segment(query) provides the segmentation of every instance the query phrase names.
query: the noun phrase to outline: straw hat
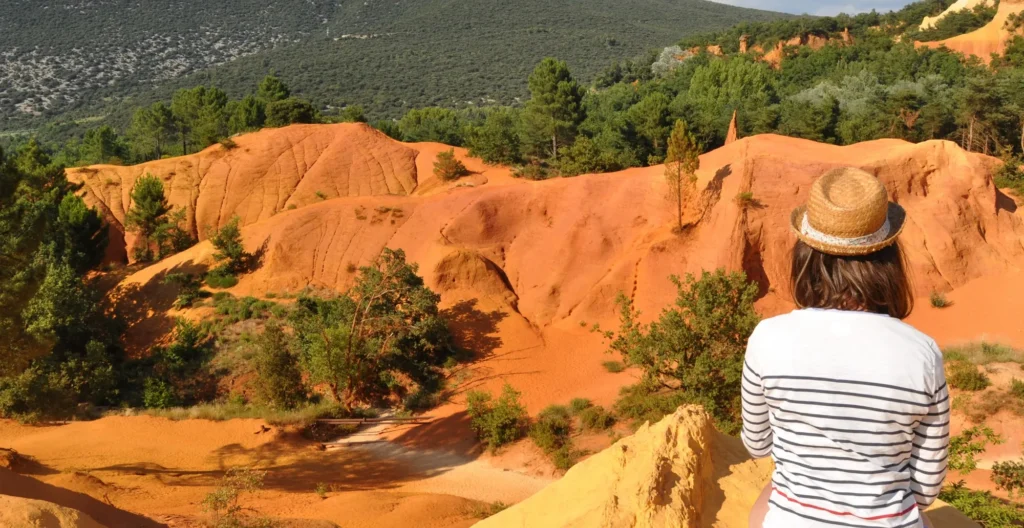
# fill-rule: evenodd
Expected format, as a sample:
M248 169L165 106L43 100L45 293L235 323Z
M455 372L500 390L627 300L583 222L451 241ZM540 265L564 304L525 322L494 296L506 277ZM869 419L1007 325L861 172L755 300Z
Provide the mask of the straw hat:
M828 172L812 184L807 205L796 208L791 215L791 226L797 237L811 247L827 254L839 256L859 256L873 253L893 244L905 225L906 213L902 207L889 201L886 188L876 177L862 170L853 168L838 168Z

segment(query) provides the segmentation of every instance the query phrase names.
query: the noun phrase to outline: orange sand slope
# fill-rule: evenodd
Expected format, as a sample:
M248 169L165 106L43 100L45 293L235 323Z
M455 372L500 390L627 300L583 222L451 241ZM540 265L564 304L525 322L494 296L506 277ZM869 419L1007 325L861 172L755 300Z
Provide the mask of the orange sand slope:
M694 407L683 407L659 423L642 426L634 436L621 440L611 447L570 469L564 478L517 505L477 524L476 528L579 528L599 526L610 528L658 528L670 526L684 528L745 528L748 524L747 515L764 486L769 482L772 469L770 461L750 461L739 440L717 432L704 411ZM941 502L933 506L929 516L935 528L974 528L978 525Z
M246 499L244 505L274 518L295 520L289 526L322 526L313 521L328 521L344 527L405 527L411 518L420 526L431 528L469 526L475 519L476 501L443 493L446 475L457 474L465 478L465 466L474 467L469 456L421 457L361 449L320 451L293 432L275 429L256 435L266 423L258 420L237 420L214 422L204 420L172 421L160 418L140 416L108 418L59 426L33 427L0 421L0 445L9 446L37 461L22 475L0 468L0 494L44 501L79 511L108 527L202 526L193 522L202 519L202 499L216 488L226 468L251 467L267 471L264 490ZM527 490L504 495L501 470L482 475L489 488L480 491L500 494L489 500L519 501L543 485L542 480ZM313 491L322 482L329 490L324 500Z
M991 22L978 30L942 41L932 42L915 42L915 46L937 49L943 47L968 55L976 56L986 63L990 62L993 54L1001 55L1006 51L1007 41L1014 35L1005 29L1005 25L1010 15L1024 11L1024 0L1001 0L996 16Z

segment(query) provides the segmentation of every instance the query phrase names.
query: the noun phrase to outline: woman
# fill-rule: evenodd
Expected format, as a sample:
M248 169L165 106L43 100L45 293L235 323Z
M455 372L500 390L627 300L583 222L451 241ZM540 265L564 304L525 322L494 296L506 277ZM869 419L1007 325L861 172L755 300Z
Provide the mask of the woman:
M827 173L812 185L808 204L792 212L791 225L798 239L792 256L792 287L798 311L763 321L749 339L742 382L743 440L752 457L772 457L776 463L772 481L755 506L750 522L751 528L860 527L924 527L921 510L935 500L945 475L949 434L949 401L941 353L933 340L901 321L911 313L913 298L897 238L907 217L901 206L889 202L886 189L872 174L844 167Z

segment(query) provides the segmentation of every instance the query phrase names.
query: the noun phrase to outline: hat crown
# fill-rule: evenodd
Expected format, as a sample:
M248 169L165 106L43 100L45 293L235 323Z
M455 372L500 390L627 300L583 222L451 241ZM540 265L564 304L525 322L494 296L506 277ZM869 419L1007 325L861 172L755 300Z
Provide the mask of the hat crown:
M815 229L827 235L845 238L852 238L868 236L882 228L886 221L888 213L888 194L884 185L874 176L862 170L851 168L840 168L828 172L813 184L807 205L807 221Z

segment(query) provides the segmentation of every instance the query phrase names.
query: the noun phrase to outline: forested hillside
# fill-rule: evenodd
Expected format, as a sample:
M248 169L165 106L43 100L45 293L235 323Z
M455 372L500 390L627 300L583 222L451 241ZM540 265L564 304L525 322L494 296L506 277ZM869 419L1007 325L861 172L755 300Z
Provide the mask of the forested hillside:
M0 14L0 132L31 128L56 119L109 117L110 122L124 124L129 114L118 109L166 98L176 88L203 83L217 84L231 95L243 94L271 70L288 79L296 93L322 106L361 103L375 117L396 117L409 108L437 104L450 105L509 103L528 94L523 79L543 56L563 57L585 80L612 62L661 47L683 35L728 27L742 21L771 19L782 15L693 0L582 1L548 2L541 0L424 0L339 2L320 0L257 0L146 2L135 0L10 0Z

